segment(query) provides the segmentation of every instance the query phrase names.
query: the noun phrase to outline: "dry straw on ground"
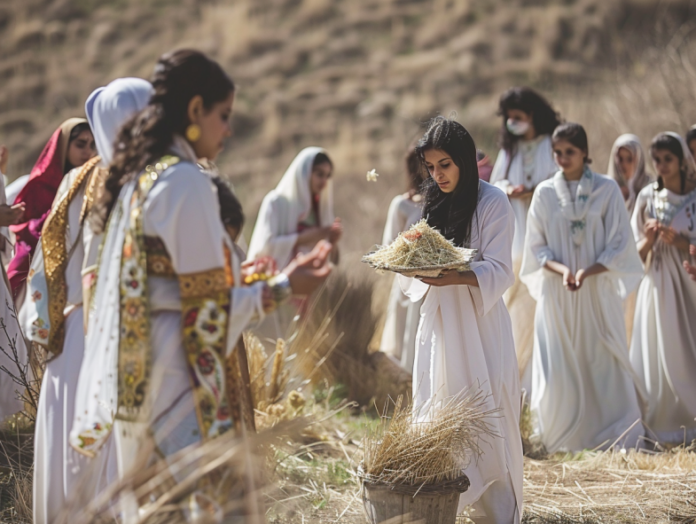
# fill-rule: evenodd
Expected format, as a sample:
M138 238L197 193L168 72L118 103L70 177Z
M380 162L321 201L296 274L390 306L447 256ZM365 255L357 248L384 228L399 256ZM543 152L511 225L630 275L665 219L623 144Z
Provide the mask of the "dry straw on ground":
M393 414L388 418L384 413L381 426L363 438L364 455L362 467L364 479L371 483L390 485L429 485L457 479L471 460L481 455L481 440L496 438L490 418L496 416L497 410L485 410L487 398L479 391L447 399L436 409L431 411L427 419L422 421L417 419L412 405L404 405L401 396L395 403Z

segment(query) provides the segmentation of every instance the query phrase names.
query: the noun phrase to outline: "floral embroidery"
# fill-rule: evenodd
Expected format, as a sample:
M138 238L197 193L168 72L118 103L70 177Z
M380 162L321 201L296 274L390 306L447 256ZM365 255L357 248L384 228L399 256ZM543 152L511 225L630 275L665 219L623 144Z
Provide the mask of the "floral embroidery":
M136 420L141 414L149 384L151 362L150 323L149 301L147 285L147 249L143 227L143 219L142 206L159 176L165 169L179 162L177 157L165 157L154 167L148 166L138 180L138 185L133 193L128 228L125 234L122 250L120 289L120 329L118 366L118 408L117 417L126 420Z
M41 292L37 290L31 295L31 297L33 302L37 302L37 301L41 300L42 296L43 296Z
M151 236L145 236L145 242L147 254L147 273L152 276L171 278L176 278L176 273L173 267L170 256L163 242L160 238Z
M182 300L182 319L183 341L194 388L194 396L202 434L205 439L217 436L231 429L234 424L230 407L226 381L227 367L224 358L227 332L226 328L230 304L229 290L224 269L221 268L198 273L179 275L179 281Z

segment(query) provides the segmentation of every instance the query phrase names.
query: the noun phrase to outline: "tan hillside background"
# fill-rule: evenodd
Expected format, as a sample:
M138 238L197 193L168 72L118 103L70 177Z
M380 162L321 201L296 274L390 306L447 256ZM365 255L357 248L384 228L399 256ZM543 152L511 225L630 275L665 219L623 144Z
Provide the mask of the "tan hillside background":
M696 21L696 0L235 0L3 0L0 4L0 141L11 148L10 179L28 171L52 131L67 117L83 114L83 102L92 89L120 76L148 76L159 54L183 45L199 48L218 59L238 84L234 121L235 136L219 161L220 170L234 182L248 215L247 236L264 193L275 185L298 150L308 145L324 145L335 162L336 211L345 220L345 250L356 255L379 242L389 200L403 189L402 156L407 145L427 117L456 110L481 147L495 159L496 103L500 92L513 84L527 84L542 90L567 119L583 122L589 131L594 168L604 173L611 144L619 133L636 132L646 144L656 132L668 129L683 133L696 119L696 48L692 23ZM381 176L377 184L367 183L364 172L374 167Z

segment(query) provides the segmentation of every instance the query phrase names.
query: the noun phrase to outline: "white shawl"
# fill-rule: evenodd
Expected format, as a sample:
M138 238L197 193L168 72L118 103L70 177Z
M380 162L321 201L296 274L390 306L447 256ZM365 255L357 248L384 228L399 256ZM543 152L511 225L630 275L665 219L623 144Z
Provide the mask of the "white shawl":
M284 268L292 259L298 235L298 224L307 218L312 208L312 196L310 186L310 179L314 160L319 153L325 153L324 149L317 147L309 147L302 150L295 158L274 190L267 194L262 203L248 250L247 259L253 260L261 256L269 256L275 259L279 268ZM334 221L333 198L333 185L331 179L321 195L320 206L319 226L324 227L331 225Z

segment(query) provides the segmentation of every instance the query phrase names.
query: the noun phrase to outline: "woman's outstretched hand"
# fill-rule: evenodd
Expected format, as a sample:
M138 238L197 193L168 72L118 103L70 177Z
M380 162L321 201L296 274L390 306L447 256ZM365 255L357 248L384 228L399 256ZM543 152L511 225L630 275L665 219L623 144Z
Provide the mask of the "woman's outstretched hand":
M23 217L25 210L25 204L24 202L10 206L6 204L0 205L0 227L4 227L20 223Z
M451 269L442 272L439 277L415 277L424 283L436 287L440 287L456 285L465 285L478 287L478 279L473 271L458 272L457 270Z
M325 240L319 241L311 252L307 254L298 254L282 272L286 274L290 282L293 294L302 295L310 295L322 284L331 273L332 267L329 261L329 256L333 247L331 243Z

